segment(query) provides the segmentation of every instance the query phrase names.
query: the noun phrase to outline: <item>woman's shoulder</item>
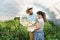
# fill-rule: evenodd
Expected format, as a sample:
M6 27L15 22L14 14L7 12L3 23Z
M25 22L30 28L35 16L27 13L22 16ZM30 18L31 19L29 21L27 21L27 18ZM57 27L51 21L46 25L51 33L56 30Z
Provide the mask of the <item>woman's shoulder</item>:
M44 22L43 18L39 18L41 19L37 19L39 20L37 21Z

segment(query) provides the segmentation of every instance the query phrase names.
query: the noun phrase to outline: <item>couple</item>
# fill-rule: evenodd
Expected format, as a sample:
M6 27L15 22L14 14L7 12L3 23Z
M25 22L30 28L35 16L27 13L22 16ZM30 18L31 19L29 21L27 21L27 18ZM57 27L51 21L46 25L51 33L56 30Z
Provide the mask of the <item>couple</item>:
M27 16L28 21L35 21L35 23L31 25L36 26L35 30L34 31L34 40L44 40L44 33L43 29L44 27L44 23L46 20L46 16L44 12L40 11L36 12L38 13L33 13L33 8L28 8L26 11L27 14L29 14L28 18Z

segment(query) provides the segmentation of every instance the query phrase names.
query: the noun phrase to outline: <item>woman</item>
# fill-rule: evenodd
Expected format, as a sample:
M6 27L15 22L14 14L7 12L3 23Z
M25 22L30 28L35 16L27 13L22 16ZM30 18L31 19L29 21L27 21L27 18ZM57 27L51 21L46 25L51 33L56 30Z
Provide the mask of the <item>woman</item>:
M44 40L44 33L43 29L44 27L44 23L46 20L46 16L44 12L40 11L39 12L38 10L37 15L38 19L37 17L35 24L33 25L37 27L35 28L34 33L34 40Z

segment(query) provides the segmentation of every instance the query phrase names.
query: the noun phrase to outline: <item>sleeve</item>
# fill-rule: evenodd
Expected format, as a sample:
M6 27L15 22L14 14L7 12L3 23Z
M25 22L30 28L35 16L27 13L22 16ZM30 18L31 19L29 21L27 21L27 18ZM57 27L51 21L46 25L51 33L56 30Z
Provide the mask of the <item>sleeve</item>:
M39 22L41 22L41 19L38 19Z

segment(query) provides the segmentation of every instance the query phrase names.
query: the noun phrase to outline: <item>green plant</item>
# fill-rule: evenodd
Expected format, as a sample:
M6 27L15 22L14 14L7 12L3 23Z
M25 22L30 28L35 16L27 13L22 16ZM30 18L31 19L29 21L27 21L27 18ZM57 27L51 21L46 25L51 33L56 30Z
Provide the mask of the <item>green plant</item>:
M45 24L44 30L45 34L45 40L60 40L60 35L59 37L60 33L60 27L56 26L53 22L49 21L48 20Z
M20 40L18 39L23 40L29 40L29 32L28 32L26 27L20 24L20 20L19 17L15 17L14 20L4 21L6 22L0 22L0 40ZM45 24L44 29L44 34L45 40L60 40L60 27L56 26L53 22L49 21L48 20Z

